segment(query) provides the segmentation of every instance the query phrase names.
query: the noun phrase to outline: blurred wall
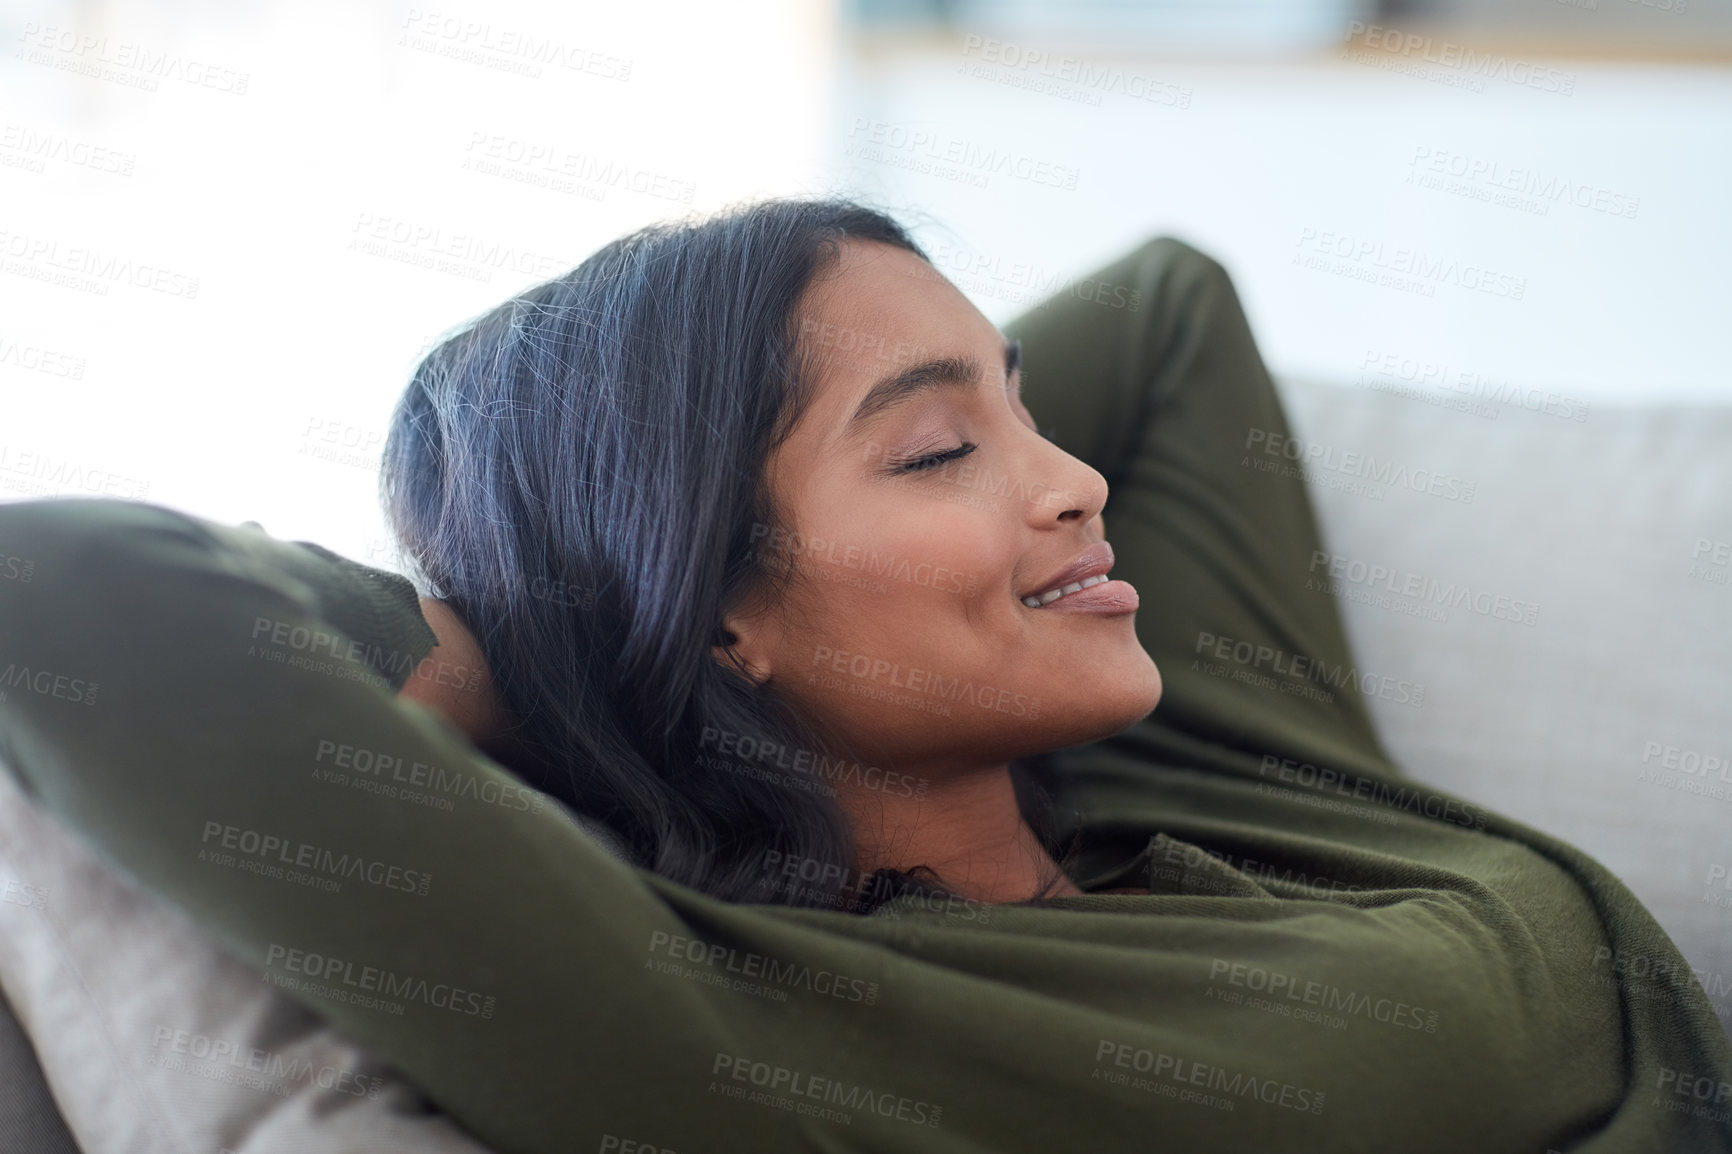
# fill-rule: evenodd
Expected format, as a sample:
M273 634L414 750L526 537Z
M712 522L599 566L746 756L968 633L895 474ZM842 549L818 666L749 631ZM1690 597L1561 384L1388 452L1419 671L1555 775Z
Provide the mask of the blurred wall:
M385 562L374 484L389 409L420 354L439 334L639 225L760 195L842 191L878 201L914 223L941 267L998 322L1151 234L1176 232L1231 268L1272 369L1349 385L1380 369L1407 381L1549 391L1573 404L1732 399L1726 357L1732 71L1722 32L1728 1L1555 3L1550 22L1599 47L1561 55L1513 25L1475 32L1470 4L1421 34L1378 23L1392 6L1332 0L1239 6L872 3L794 0L670 0L647 5L515 3L453 7L144 0L122 4L30 2L0 17L0 500L69 491L141 497Z
M0 307L0 500L81 490L148 499L231 522L256 519L277 537L314 539L351 556L386 561L374 488L390 408L422 351L444 330L573 265L602 243L643 224L767 193L817 190L823 178L836 29L832 8L802 0L673 0L647 5L524 3L450 5L162 2L9 5L0 21Z
M1652 51L1624 53L1617 41L1577 34L1583 54L1556 53L1515 25L1488 39L1443 27L1407 29L1344 17L1331 44L1237 52L1151 47L1147 37L1128 35L1115 47L1084 27L1058 32L868 25L852 40L831 145L847 186L928 219L922 236L995 322L1154 234L1173 232L1219 257L1235 276L1266 358L1275 372L1348 384L1387 363L1409 383L1481 382L1487 390L1541 389L1577 403L1732 402L1726 333L1732 217L1721 208L1732 181L1732 51L1705 31L1727 26L1703 7L1644 15L1686 29Z

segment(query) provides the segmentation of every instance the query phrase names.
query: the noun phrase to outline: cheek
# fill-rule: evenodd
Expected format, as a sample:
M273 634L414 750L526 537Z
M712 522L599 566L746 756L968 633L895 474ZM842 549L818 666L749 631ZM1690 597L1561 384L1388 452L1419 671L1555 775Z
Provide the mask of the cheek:
M1008 603L991 612L995 599L1008 601L1007 531L993 528L980 510L931 509L938 501L904 502L894 519L867 526L857 536L810 537L800 557L801 588L790 595L793 622L783 656L796 671L831 652L850 652L892 662L953 665L971 664L992 654L996 639L1017 624Z
M1023 626L1010 591L1010 576L1018 561L1019 528L1005 495L991 492L992 477L954 468L905 484L821 483L809 490L800 512L803 532L794 559L800 574L799 587L790 593L790 632L783 656L791 669L802 670L826 650L868 653L883 659L972 666L982 661L1003 661L1003 647Z
M898 553L908 564L898 567L909 597L937 608L961 612L1003 581L1007 563L1003 557L1005 535L981 524L978 512L971 516L924 510L897 542Z
M1005 586L1016 559L1018 532L1006 496L992 491L998 477L954 470L901 504L891 532L884 535L884 548L919 564L923 563L972 577L977 591L995 583Z

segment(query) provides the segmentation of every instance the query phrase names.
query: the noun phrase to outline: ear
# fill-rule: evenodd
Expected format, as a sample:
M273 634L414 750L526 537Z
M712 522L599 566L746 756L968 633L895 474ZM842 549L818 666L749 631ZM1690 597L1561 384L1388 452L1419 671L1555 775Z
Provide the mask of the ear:
M754 683L763 684L772 680L773 668L772 656L780 636L779 622L775 615L761 609L754 612L735 611L725 614L720 632L722 642L712 647L712 655L721 664L731 667L744 666L744 672Z

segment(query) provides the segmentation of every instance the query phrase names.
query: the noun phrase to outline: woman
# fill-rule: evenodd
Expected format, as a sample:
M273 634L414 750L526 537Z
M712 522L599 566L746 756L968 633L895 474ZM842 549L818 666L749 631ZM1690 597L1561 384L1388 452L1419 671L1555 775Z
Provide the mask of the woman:
M35 563L31 583L0 583L0 658L32 671L0 704L4 761L39 800L144 884L190 911L264 976L400 1067L440 1106L498 1150L1395 1150L1726 1150L1732 1050L1676 949L1625 886L1575 848L1403 776L1379 745L1360 696L1378 686L1354 668L1331 597L1304 582L1318 532L1300 478L1254 469L1244 449L1288 429L1225 272L1175 240L1152 241L998 334L881 215L837 202L773 202L626 238L456 334L428 356L399 407L385 458L389 513L429 596L321 550L135 503L65 499L0 507L0 543ZM366 864L338 890L196 859L232 829L312 872L338 852Z
M411 679L406 694L491 732L475 734L535 784L616 828L653 872L729 900L834 905L829 887L795 886L764 866L766 853L813 863L863 910L909 881L896 866L922 863L980 901L1018 900L1038 892L1077 893L1021 816L1008 761L1119 731L1155 707L1161 678L1133 631L1136 591L1124 581L1035 610L1021 598L1072 583L1056 576L1083 554L1091 586L1112 567L1099 516L1108 488L1100 472L1040 436L1019 397L1018 350L931 268L899 227L877 215L838 205L779 205L689 230L651 230L610 245L576 271L515 298L427 356L399 406L385 453L386 505L421 579L456 611L422 602L434 624L467 639L463 620L478 622L489 643L448 660L493 671L518 722L506 749L491 699L434 678ZM718 298L713 282L744 255L759 262L753 291ZM946 438L945 421L991 443L978 447ZM806 780L776 771L806 751ZM888 785L864 770L894 766Z

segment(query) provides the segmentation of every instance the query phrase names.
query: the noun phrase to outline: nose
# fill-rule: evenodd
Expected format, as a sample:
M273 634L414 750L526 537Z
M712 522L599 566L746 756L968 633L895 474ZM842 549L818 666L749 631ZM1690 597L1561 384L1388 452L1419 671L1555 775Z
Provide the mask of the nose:
M1043 442L1043 449L1057 459L1049 462L1043 460L1045 474L1052 478L1047 487L1038 494L1031 489L1029 507L1031 522L1035 527L1048 528L1054 524L1075 523L1086 524L1100 516L1108 495L1107 482L1099 471L1048 442Z

